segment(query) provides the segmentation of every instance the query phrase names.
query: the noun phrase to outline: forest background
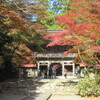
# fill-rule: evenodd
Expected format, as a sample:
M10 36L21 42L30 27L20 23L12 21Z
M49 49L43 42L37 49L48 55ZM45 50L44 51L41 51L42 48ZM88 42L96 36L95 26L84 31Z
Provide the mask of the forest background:
M74 47L68 51L64 52L66 54L70 52L76 52L79 56L75 59L76 63L78 61L86 64L95 66L100 65L99 54L100 56L100 1L98 0L80 0L82 1L74 0L23 0L0 0L0 77L2 77L2 79L6 78L13 77L13 74L12 74L15 70L16 66L20 65L21 64L31 64L33 63L32 58L32 52L34 48L32 48L32 45L36 45L39 51L43 50L44 49L40 46L45 43L44 37L46 39L50 39L53 41L47 46L62 45L70 45ZM62 30L57 33L55 33L51 35L47 35L46 29L60 30Z

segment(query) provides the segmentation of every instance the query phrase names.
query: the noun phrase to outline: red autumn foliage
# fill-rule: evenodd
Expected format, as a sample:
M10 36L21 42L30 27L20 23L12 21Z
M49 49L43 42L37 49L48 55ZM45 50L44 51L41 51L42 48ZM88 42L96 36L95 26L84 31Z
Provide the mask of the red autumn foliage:
M26 29L26 25L27 21L25 19L21 18L19 14L14 11L11 11L2 7L0 7L0 13L6 16L5 23L9 28L9 30L12 29L16 28L17 29L20 31L25 31L23 32L27 31L24 29Z
M20 63L18 64L32 64L33 62L33 60L31 59L33 59L31 54L33 53L28 47L24 45L20 45L20 48L19 46L20 51L16 52L21 56L22 56L22 60L21 57L18 62Z
M100 54L100 46L94 45L92 45L92 49L96 51L94 52L99 52Z
M78 35L83 35L83 36L87 34L87 35L91 34L86 31L91 28L87 23L82 23L77 25L77 23L76 25L74 21L72 22L71 20L72 24L71 22L70 24L68 20L61 20L63 19L62 15L61 17L58 17L60 21L63 21L61 22L65 24L68 23L67 25L71 26L66 30L66 29L55 33L53 34L48 35L43 38L47 39L51 39L53 41L46 46L49 47L47 46L61 45L73 45L80 44L82 41L80 39L76 38L76 35L80 36ZM69 36L70 34L70 38L67 38L67 36Z
M87 62L87 60L94 60L92 59L94 52L99 52L100 54L100 46L96 45L96 41L100 39L100 24L99 26L100 21L99 19L100 15L97 13L92 12L97 6L98 10L100 6L96 3L92 3L94 6L94 8L91 8L90 4L88 8L88 6L88 4L86 0L85 1L83 0L83 2L87 4L87 5L83 5L84 6L83 8L75 6L79 9L75 9L73 10L67 11L67 13L63 15L56 16L54 17L58 20L57 24L61 26L64 29L53 34L47 35L43 38L48 39L52 40L51 41L47 46L48 48L48 46L61 45L70 45L74 47L69 50L70 51L65 51L64 54L68 54L69 52L73 52L78 53L78 56L82 62ZM82 6L82 3L80 1L79 5L80 3ZM75 0L74 1L73 5L74 3L75 5ZM95 46L91 45L94 44L95 44ZM76 1L78 2L78 0Z
M66 16L56 16L55 18L59 20L60 21L56 24L62 25L63 23L64 25L68 24L70 26L74 25L76 23L66 18Z
M99 12L100 12L100 2L99 1L97 2L92 2L93 7L94 5L94 10L95 10Z

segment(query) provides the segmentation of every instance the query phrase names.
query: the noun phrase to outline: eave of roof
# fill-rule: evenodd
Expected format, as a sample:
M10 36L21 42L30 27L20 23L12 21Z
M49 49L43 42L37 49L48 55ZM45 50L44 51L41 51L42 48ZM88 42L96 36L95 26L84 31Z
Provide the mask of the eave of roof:
M22 68L36 68L36 64L23 64L18 67Z

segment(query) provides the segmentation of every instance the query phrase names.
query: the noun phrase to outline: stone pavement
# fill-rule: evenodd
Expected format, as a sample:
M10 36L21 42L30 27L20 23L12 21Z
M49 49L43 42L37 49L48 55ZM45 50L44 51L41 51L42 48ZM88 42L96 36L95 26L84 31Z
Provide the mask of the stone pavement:
M66 94L54 94L52 95L48 94L44 93L46 94L42 94L38 95L40 94L35 95L35 94L31 96L27 96L13 95L0 95L0 100L100 100L100 97L83 97L76 95L72 94L74 95Z
M26 97L23 99L21 100L48 100L51 95L50 93L45 93L43 94L35 94L31 96Z
M76 96L77 91L75 87L75 86L77 83L79 79L71 77L69 77L66 79L65 79L62 77L57 77L57 79L40 79L42 78L36 79L20 80L16 82L13 82L9 81L11 82L1 84L1 86L3 91L4 92L0 94L0 100L87 100L85 99L78 99L81 97ZM73 96L77 97L77 99L72 98ZM61 95L62 94L64 95Z
M63 94L54 94L47 100L100 100L100 97L82 97L78 95L74 95L73 93L73 95Z
M47 100L47 99L50 95L54 93L58 93L62 92L64 93L68 92L72 93L71 92L75 90L73 89L71 89L70 91L70 84L72 88L73 88L73 85L71 85L73 83L69 80L71 79L72 81L72 78L65 79L62 77L57 77L57 79L35 79L21 80L14 82L16 81L10 81L6 83L1 84L2 89L3 93L1 94L0 95L0 100L40 100L44 99L42 100ZM76 80L75 77L74 80ZM68 85L67 87L65 86Z
M18 95L11 95L13 94L8 95L6 94L7 95L1 94L0 95L0 100L47 100L50 96L50 94L46 93L44 94L34 94L30 96L26 96Z
M6 94L0 94L0 100L22 100L25 96L18 95Z

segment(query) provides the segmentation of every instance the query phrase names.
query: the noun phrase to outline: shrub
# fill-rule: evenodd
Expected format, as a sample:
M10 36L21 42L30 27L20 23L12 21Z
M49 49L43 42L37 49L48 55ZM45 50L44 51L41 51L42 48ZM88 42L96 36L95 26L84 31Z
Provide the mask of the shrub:
M95 79L90 79L89 77L85 77L84 79L78 82L77 86L79 94L79 95L84 96L89 96L93 95L96 96L100 96L100 84L97 83L99 82Z

